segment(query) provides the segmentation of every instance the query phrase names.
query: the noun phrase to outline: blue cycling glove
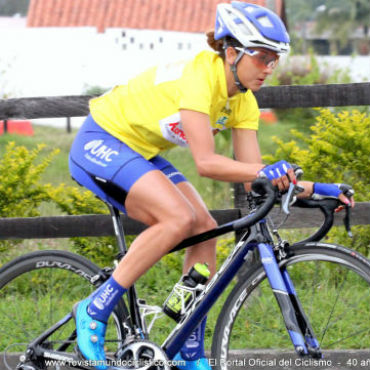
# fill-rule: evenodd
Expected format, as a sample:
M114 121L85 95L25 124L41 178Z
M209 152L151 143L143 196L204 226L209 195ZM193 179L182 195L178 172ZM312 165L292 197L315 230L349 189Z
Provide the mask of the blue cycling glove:
M259 172L258 177L264 177L271 181L272 180L279 178L287 174L288 169L292 168L291 164L285 161L286 160L282 160L280 161L275 163L271 165L266 166L261 170Z
M346 184L334 184L318 183L314 183L313 186L313 190L312 199L317 200L319 200L325 198L338 198L341 193L342 193L347 197L349 198L354 195L354 191L351 186L350 186Z

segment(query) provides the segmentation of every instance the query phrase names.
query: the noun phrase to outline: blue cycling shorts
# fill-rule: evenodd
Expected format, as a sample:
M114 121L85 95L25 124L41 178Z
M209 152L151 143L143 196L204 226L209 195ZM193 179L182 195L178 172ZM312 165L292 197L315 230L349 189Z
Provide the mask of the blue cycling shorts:
M159 156L155 156L149 160L145 159L142 155L134 151L123 142L114 137L98 125L93 119L90 114L86 119L76 136L71 149L69 159L69 167L73 179L83 186L90 190L102 200L111 204L125 213L124 205L127 194L134 183L142 176L149 171L158 170L162 172L175 184L185 181L187 181L184 175L175 168L170 162Z

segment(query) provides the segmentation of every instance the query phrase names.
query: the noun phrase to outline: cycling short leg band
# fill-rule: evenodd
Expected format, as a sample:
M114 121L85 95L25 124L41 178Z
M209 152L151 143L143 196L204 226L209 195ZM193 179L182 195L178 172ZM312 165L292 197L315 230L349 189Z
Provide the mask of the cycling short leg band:
M108 280L95 291L92 295L92 300L90 304L87 309L88 314L93 318L104 323L107 323L109 317L118 301L127 290L119 284L114 280L112 275Z

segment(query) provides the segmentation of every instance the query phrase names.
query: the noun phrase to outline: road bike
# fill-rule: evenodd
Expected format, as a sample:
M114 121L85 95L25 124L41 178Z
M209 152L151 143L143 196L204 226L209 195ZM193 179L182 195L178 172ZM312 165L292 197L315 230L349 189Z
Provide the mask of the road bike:
M319 360L327 356L328 351L359 349L369 353L370 345L370 261L359 253L343 246L320 242L333 225L334 211L340 203L338 199L303 200L296 197L298 187L292 184L281 200L285 214L289 213L289 205L306 208L318 208L324 215L323 225L308 239L291 244L281 238L277 229L268 215L280 195L266 179L257 179L253 184L253 193L249 199L252 208L244 217L222 225L210 231L188 238L175 247L171 252L183 249L197 243L234 231L244 232L216 274L187 310L183 307L183 316L162 344L150 340L151 329L162 312L162 307L152 305L139 298L135 286L131 287L115 308L108 324L106 339L106 351L113 368L166 370L176 365L171 361L186 339L207 314L224 291L238 280L227 297L214 328L210 359L213 368L219 370L233 370L233 358L243 349L258 353L260 348L273 348L287 351L294 349L298 357ZM76 333L71 311L73 303L84 298L104 282L111 274L115 267L100 268L82 256L61 250L43 250L22 255L0 268L0 344L6 367L26 370L71 368L90 369L91 364L85 361L75 352ZM109 205L121 259L127 251L119 210ZM17 353L17 360L12 366L7 359L8 353ZM345 222L349 229L350 211L348 207ZM254 256L254 263L248 263L250 256Z

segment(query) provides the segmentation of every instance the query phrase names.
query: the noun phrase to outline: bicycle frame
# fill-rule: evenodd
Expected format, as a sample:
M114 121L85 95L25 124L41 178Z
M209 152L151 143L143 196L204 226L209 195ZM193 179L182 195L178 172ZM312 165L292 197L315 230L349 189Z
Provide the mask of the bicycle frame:
M296 294L293 284L286 269L285 268L281 274L273 249L271 236L264 220L260 220L257 224L252 226L248 232L244 235L216 274L196 301L192 309L187 315L183 321L178 324L163 344L162 346L171 360L180 349L184 342L184 338L188 338L191 333L200 323L227 286L237 274L244 262L248 253L257 248L269 282L279 306L292 342L298 355L302 356L310 355L316 358L321 358L322 356L318 342ZM202 240L206 240L204 233Z
M169 359L173 358L194 329L198 326L216 301L238 272L245 261L247 254L257 248L269 282L281 310L289 335L298 355L302 356L310 355L316 358L322 357L318 342L296 294L293 284L286 269L280 270L278 262L275 256L272 237L264 219L262 219L250 227L237 244L222 266L196 300L192 308L170 334L162 346ZM59 347L57 351L49 350L41 345L52 334L71 319L73 315L69 314L30 343L28 347L29 353L25 355L30 358L35 355L39 357L72 362L79 359L77 355L64 352L70 343L66 343ZM192 245L241 228L240 220L236 220L204 233L186 239L171 251L182 249ZM143 327L143 319L140 314L140 309L134 285L128 291L127 295L129 302L130 315L133 326L138 334L144 338ZM121 257L127 252L121 220L118 210L108 204L112 217ZM75 330L68 339L75 340L76 336ZM76 367L85 368L77 365Z

